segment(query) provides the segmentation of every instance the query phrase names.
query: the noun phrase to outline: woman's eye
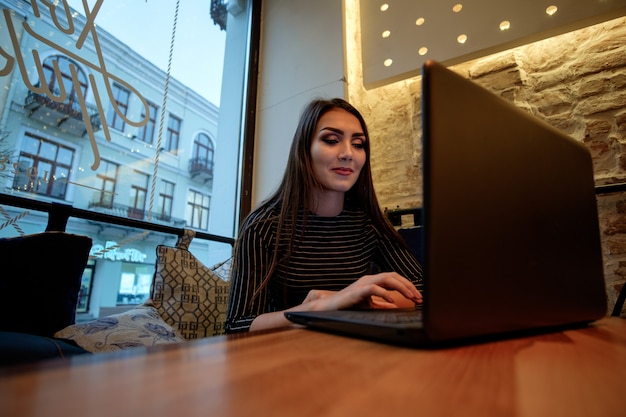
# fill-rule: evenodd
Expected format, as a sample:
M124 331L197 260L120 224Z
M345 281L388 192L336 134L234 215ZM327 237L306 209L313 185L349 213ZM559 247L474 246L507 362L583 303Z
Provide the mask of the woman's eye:
M323 141L329 144L335 144L339 142L338 138L335 136L327 136L322 138Z
M353 142L352 145L353 146L356 148L361 149L363 149L365 145L364 142L360 141L356 142Z

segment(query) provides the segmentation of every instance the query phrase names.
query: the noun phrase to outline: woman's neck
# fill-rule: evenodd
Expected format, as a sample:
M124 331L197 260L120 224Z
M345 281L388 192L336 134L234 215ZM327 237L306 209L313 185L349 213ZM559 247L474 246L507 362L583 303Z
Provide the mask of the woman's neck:
M339 215L343 210L345 193L341 192L324 190L318 190L314 192L313 201L313 206L309 209L318 216L327 217L333 217Z

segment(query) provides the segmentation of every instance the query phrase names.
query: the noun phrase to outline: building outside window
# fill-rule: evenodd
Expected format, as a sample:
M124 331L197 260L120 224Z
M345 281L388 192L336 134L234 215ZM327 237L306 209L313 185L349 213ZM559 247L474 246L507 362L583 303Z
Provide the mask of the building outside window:
M198 191L190 190L188 194L186 220L188 225L192 228L203 230L208 230L208 223L210 208L210 197L207 195Z
M86 75L73 60L61 55L53 55L43 61L42 65L46 83L49 90L56 96L63 99L63 103L69 104L73 109L78 109L79 103L77 96L80 93L84 97L87 93L88 87ZM72 74L73 69L76 73L76 78L78 82L74 82Z
M157 202L157 210L156 215L162 220L167 220L171 218L173 204L175 184L172 182L165 180L161 180L161 184L158 201Z
M214 147L213 142L206 133L201 133L196 136L194 141L193 154L193 160L196 165L200 168L205 169L211 176L212 172L214 153Z
M128 218L135 218L143 221L145 215L146 199L148 192L148 184L149 176L145 174L135 170L132 174L132 176L130 188Z
M150 265L145 265L129 263L123 263L119 286L119 291L117 297L117 305L133 305L145 302L149 297L150 287L152 280L152 276L153 272Z
M125 125L124 118L127 114L130 96L130 91L118 84L113 83L112 88L113 97L110 103L110 107L107 116L107 120L110 126L123 133Z
M13 188L22 192L34 193L56 199L64 199L66 191L74 156L74 150L28 132L24 135L21 149L17 160Z
M180 137L181 124L181 120L177 117L171 114L170 113L168 120L167 134L166 135L165 150L174 154L178 154L178 149Z
M39 233L47 228L48 214L26 208L25 202L56 203L95 215L69 218L64 231L92 237L93 245L81 288L79 314L97 318L101 307L141 303L153 276L157 245L174 246L179 231L186 227L215 236L233 238L238 230L239 213L231 208L241 206L240 187L246 106L255 100L246 92L250 53L253 16L260 14L258 1L239 0L230 12L224 0L177 0L162 2L127 0L61 0L57 2L32 2L24 0L0 0L0 47L3 53L3 70L0 75L0 206L7 221L0 231L0 238ZM221 241L195 237L189 249L209 267L231 257L232 245ZM136 221L156 227L138 227Z
M113 162L103 159L97 171L95 185L94 189L99 190L94 193L94 198L92 202L95 207L112 208L113 204L113 198L115 194L116 184L118 175L119 165Z
M141 119L143 120L147 119L146 124L140 127L138 131L137 137L139 140L148 144L152 144L155 135L157 111L157 106L153 104L148 102L149 112L147 116L143 109L142 112Z

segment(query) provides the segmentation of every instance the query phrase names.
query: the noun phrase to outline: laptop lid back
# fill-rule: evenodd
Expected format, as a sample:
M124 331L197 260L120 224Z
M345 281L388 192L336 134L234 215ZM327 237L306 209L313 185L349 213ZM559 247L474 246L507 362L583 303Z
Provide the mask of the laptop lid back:
M589 151L584 145L510 103L431 60L424 65L423 74L424 237L426 288L424 313L427 335L434 340L445 340L585 323L606 315L606 299L592 161Z

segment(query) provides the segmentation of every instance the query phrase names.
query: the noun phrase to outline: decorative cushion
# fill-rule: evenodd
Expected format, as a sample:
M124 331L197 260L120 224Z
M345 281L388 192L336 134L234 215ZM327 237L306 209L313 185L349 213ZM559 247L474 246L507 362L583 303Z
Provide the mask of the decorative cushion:
M100 352L120 350L137 347L148 347L161 344L184 342L184 338L161 318L155 307L148 302L125 312L104 317L85 323L71 325L55 333L55 337L74 341L77 345L90 352Z
M14 332L0 332L0 367L17 365L55 358L65 358L76 355L83 354L90 354L89 352L70 341L30 334Z
M230 277L232 261L232 257L215 265L209 269L218 277L225 281L230 281Z
M0 239L0 247L3 275L0 279L0 294L4 295L0 307L0 331L11 331L49 337L59 330L75 322L75 315L82 274L87 262L93 239L86 236L54 231Z
M192 254L187 250L195 234L193 230L185 229L183 235L179 239L175 248L162 245L157 246L157 257L155 273L151 288L151 299L163 319L180 333L186 340L190 340L224 334L224 330L229 290L229 282L222 279L213 271L205 266Z

